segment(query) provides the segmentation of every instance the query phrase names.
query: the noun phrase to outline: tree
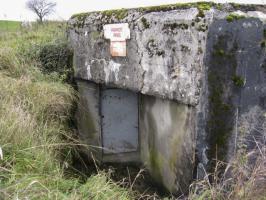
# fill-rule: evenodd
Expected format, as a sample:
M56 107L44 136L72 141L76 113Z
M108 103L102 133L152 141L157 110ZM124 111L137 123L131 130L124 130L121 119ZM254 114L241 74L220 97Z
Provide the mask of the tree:
M49 15L54 12L54 11L56 4L55 2L51 2L48 0L29 0L26 2L26 6L29 10L33 11L38 17L41 24L42 23L44 18L45 17Z

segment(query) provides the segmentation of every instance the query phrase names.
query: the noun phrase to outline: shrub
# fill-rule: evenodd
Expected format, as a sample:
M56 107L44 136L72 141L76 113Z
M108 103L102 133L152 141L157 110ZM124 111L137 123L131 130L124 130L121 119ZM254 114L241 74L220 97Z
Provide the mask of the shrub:
M40 47L39 58L41 64L40 67L42 72L48 74L55 72L56 72L61 76L62 80L67 81L71 81L72 77L73 70L72 69L72 52L70 48L68 46L66 42L56 42L52 43L46 44Z

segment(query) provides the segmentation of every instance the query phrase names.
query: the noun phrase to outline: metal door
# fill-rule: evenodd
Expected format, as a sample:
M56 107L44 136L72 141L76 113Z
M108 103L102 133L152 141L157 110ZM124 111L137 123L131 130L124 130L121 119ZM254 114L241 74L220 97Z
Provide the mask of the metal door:
M103 149L105 154L109 154L130 152L137 151L138 147L138 94L126 90L116 89L102 89L101 104L102 128Z

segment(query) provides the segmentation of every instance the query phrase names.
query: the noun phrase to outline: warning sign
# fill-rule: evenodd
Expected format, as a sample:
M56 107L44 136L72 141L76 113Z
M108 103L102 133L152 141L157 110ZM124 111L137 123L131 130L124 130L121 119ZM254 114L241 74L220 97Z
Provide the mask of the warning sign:
M126 40L129 39L130 39L130 31L128 23L123 23L119 24L112 24L104 25L104 36L106 39L110 39L110 52L112 56L119 56L123 57L126 56Z

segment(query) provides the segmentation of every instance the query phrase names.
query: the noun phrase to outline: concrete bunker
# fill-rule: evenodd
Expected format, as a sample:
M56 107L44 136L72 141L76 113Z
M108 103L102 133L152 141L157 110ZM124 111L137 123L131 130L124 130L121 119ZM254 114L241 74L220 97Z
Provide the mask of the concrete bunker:
M86 152L90 157L93 153L94 158L101 162L132 162L144 165L149 169L153 177L159 184L163 184L168 190L175 191L179 190L176 185L177 177L177 172L182 179L180 181L185 189L192 177L194 150L194 146L195 138L193 134L194 128L194 111L193 107L181 104L177 102L148 95L144 95L140 93L123 89L111 87L82 80L77 80L80 96L80 101L77 114L79 132L81 141L91 146L90 152ZM190 156L191 160L185 157Z
M266 15L256 9L265 11L265 7L226 5L202 3L198 3L112 11L96 12L74 15L69 22L69 34L70 42L74 50L74 59L75 75L80 95L77 114L79 134L81 141L91 146L88 156L93 154L94 158L101 162L135 162L147 167L153 178L173 193L186 191L193 176L196 154L199 165L197 165L197 177L204 177L205 170L218 146L221 158L228 161L232 158L237 147L232 145L240 135L236 132L241 116L245 114L245 109L251 109L258 106L265 110L260 104L261 100L265 98L265 45ZM123 40L117 40L104 33L105 26L123 24L130 29L130 34L123 35ZM256 83L252 83L252 76L256 73L259 77ZM245 95L250 100L242 101ZM221 121L226 125L220 127ZM246 74L248 68L250 76ZM255 93L248 93L251 89ZM229 127L226 131L222 127ZM253 55L251 60L248 54ZM226 39L222 39L226 34Z

